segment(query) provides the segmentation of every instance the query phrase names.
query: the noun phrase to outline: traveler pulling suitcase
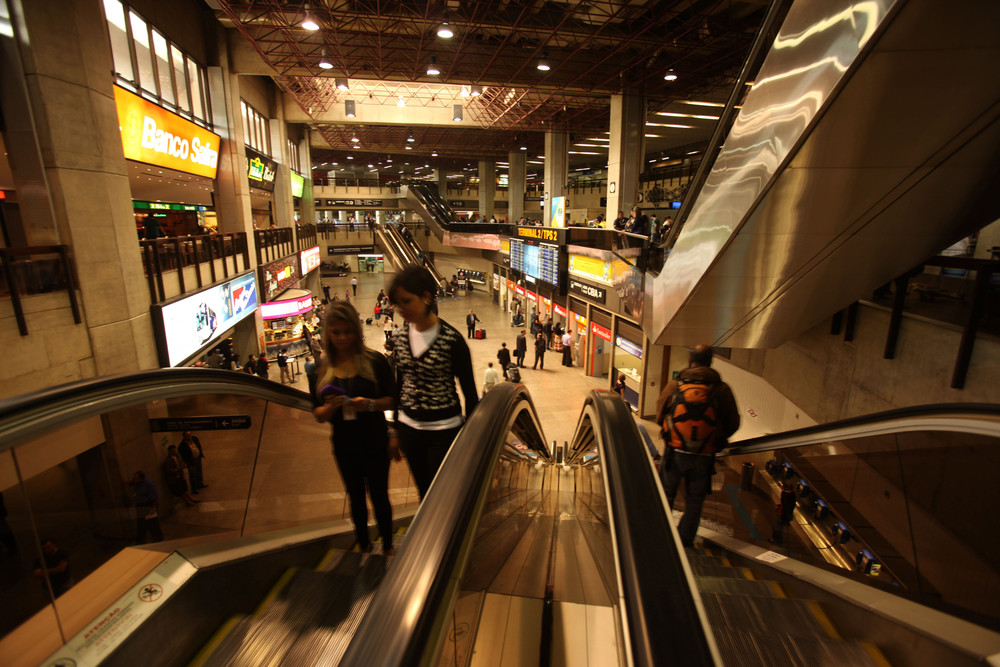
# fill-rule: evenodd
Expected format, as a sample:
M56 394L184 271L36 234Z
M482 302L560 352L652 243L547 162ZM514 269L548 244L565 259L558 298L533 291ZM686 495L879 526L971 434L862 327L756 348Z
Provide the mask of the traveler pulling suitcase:
M511 364L507 369L506 373L508 381L516 383L520 383L521 379L518 366Z
M481 328L480 329L476 329L474 333L474 337L477 339L485 339L486 337L486 333L485 329Z

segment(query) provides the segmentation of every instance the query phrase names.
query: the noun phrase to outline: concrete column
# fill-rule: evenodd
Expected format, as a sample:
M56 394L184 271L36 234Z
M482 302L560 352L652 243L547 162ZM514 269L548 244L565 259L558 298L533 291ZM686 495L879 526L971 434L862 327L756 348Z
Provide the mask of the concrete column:
M551 224L551 202L553 197L563 196L568 178L568 156L569 138L568 134L560 132L548 132L545 136L545 157L544 180L545 194L544 199L543 224L547 226Z
M606 220L613 221L620 209L628 215L631 208L638 203L639 189L639 176L643 170L644 142L644 131L646 111L646 103L644 98L634 93L627 93L623 95L611 95L610 142L608 165L608 186ZM615 191L611 192L611 183L615 184Z
M288 139L287 130L283 117L283 107L279 102L275 105L279 118L269 119L268 123L271 137L272 157L277 163L274 189L272 193L272 209L274 214L275 222L278 227L289 227L294 226L294 206L291 191L291 182L290 155L288 155ZM280 88L274 87L276 97L281 95Z
M494 206L496 190L496 164L492 161L479 161L478 165L479 183L479 211L483 219L488 220L494 213Z
M448 185L447 172L446 170L436 170L435 177L438 187L439 193L443 198L447 199L447 189Z
M25 201L17 236L26 243L59 243L69 245L78 284L84 323L77 325L54 314L48 331L29 324L29 335L11 343L6 351L13 368L39 368L28 364L48 363L50 384L103 375L154 368L158 365L149 312L150 298L142 266L127 167L124 157L111 76L113 69L103 5L92 0L65 0L55 16L49 3L23 1L10 4L13 37L3 36L3 110L8 131L15 127L17 136L7 147L12 174ZM87 330L86 337L76 335L81 326ZM32 348L20 349L22 343L32 343ZM66 325L63 334L54 329ZM16 50L16 60L7 60Z
M508 178L508 202L509 221L515 224L524 214L524 199L526 188L526 151L509 151L508 158L509 169Z
M245 232L252 239L253 224L244 143L244 131L240 110L240 86L238 76L229 72L228 68L208 67L208 85L215 130L222 135L214 197L220 232L229 233ZM251 252L251 263L255 262L255 255Z

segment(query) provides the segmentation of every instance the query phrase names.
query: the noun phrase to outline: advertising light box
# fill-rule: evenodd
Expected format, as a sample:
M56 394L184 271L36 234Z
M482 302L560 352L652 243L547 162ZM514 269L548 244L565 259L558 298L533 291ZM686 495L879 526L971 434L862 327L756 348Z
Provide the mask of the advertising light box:
M114 93L121 134L124 156L128 159L214 179L216 175L220 142L220 136L118 86L114 86Z
M266 303L261 305L261 316L263 320L272 320L295 316L301 314L308 312L313 308L311 294L300 298L282 300Z
M265 156L249 148L245 148L246 156L248 184L252 187L268 191L273 193L277 167L277 163Z
M321 263L321 258L319 245L300 252L301 271L301 275L304 276L319 267Z
M290 172L291 186L291 193L293 197L300 198L303 196L305 179L300 175L294 172Z
M561 228L565 227L566 205L567 198L564 195L559 197L552 197L551 202L551 226Z
M237 323L250 316L260 306L254 274L249 272L225 282L161 305L154 305L151 309L162 365L171 367L178 366L210 346Z
M300 279L299 266L300 262L297 254L287 256L279 260L263 265L259 267L261 288L265 301L271 301L274 296L290 287Z

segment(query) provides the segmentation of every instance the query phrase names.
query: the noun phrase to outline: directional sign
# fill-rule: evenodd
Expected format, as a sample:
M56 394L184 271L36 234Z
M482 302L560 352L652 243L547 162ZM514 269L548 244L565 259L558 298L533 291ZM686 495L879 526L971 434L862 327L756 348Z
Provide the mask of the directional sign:
M167 432L196 431L226 430L239 429L249 429L251 425L251 417L247 415L233 415L227 416L182 417L149 419L151 431Z

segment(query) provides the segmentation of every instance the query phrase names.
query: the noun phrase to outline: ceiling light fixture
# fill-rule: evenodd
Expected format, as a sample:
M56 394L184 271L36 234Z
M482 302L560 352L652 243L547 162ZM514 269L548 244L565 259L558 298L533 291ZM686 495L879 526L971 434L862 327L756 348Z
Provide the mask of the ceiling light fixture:
M463 121L463 109L461 104L453 104L453 121Z
M443 39L449 39L453 37L454 33L446 19L444 20L437 29L436 35Z
M480 96L483 90L482 86L478 85L473 85L470 92L471 96L476 97Z
M402 95L398 96L397 106L400 107L405 107L406 105L405 103Z
M352 118L356 117L356 104L354 100L345 100L345 117Z
M338 90L345 91L349 91L349 86L348 79L344 78L335 78L335 85Z
M678 78L678 76L672 68L665 73L664 80L670 82L676 81Z
M527 146L520 146L520 149L518 150L525 151L527 150Z
M312 14L309 7L308 3L304 4L305 15L301 23L301 27L310 31L315 31L319 30L319 25Z
M405 150L412 150L412 146L408 145L404 146Z
M548 61L548 56L547 52L543 52L542 57L537 63L536 68L540 71L548 71L551 69L550 65Z
M435 56L431 56L428 66L426 71L428 76L436 76L440 74L440 70L437 65L437 60Z
M412 134L410 134L407 139L406 141L409 143L411 143L415 142L415 140Z
M329 58L325 47L323 47L318 65L322 69L328 70L333 68L333 64L331 63Z

